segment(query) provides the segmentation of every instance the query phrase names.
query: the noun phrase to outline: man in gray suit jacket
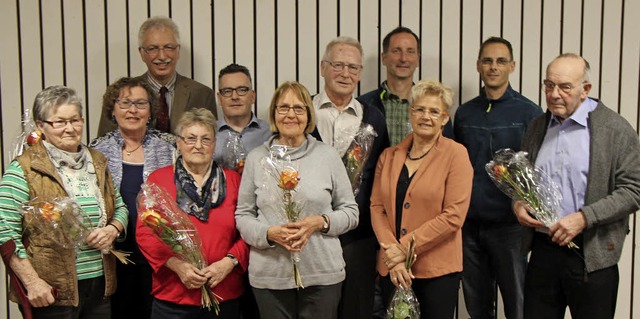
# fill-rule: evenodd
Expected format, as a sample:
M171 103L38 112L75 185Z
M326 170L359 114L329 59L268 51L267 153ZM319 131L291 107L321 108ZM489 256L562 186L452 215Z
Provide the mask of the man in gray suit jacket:
M164 97L166 102L168 119L167 127L163 129L159 122L161 108L154 110L151 122L152 127L173 132L180 116L186 111L192 108L207 108L216 115L215 95L212 89L198 82L176 73L176 66L180 56L180 37L178 27L170 18L159 16L150 18L141 25L138 36L139 46L139 52L142 60L147 66L148 71L142 76L159 95L160 100ZM113 115L102 113L97 136L101 136L116 128L115 122L111 120Z

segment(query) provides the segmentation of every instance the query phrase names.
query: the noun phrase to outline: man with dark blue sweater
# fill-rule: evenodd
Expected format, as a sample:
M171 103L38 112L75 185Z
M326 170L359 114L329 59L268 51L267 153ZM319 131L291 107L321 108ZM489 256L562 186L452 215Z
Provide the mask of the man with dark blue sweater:
M464 262L463 289L466 307L471 318L495 318L496 282L500 290L504 303L504 310L507 318L519 319L523 316L524 280L526 268L526 256L521 253L522 230L511 208L511 200L498 189L489 178L484 165L491 160L494 153L499 149L508 148L518 151L528 123L543 112L540 107L511 88L508 77L515 69L512 46L506 39L491 37L482 43L477 60L477 69L484 84L479 96L461 105L456 112L454 123L455 139L467 148L474 170L473 186L471 203L463 229L463 254Z
M420 39L410 28L399 26L390 32L383 38L381 60L386 69L386 80L380 84L379 88L359 96L358 100L377 109L384 115L389 135L390 145L396 145L411 132L411 126L409 122L409 96L414 83L414 75L420 61ZM442 130L445 137L453 138L453 132L451 121L448 121Z

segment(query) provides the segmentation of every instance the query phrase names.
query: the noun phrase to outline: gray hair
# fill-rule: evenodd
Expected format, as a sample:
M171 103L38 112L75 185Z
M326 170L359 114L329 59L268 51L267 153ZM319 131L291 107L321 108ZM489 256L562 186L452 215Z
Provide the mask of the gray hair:
M182 130L187 127L197 124L201 124L211 129L215 139L216 133L216 118L210 110L203 108L196 108L188 111L183 114L178 121L174 134L177 136L181 136Z
M33 121L44 121L53 110L62 105L69 104L76 106L78 112L82 117L82 101L74 89L64 86L59 85L48 87L36 95L33 106Z
M166 28L172 31L177 44L180 44L180 35L178 27L173 20L165 16L155 16L146 20L141 26L139 30L138 37L138 46L141 47L143 46L143 42L145 35L149 30L154 29L162 29Z
M444 111L448 113L451 106L453 102L453 91L450 87L443 84L438 81L429 79L420 81L412 88L411 93L411 104L413 105L414 101L416 101L426 96L435 96L440 98L445 108Z
M328 60L330 52L332 52L333 48L337 45L344 44L353 46L357 48L360 54L360 57L362 60L363 56L363 49L360 43L356 39L349 37L345 36L341 36L334 39L328 43L325 49L325 51L323 55L322 60Z
M567 59L576 59L580 60L584 63L583 74L582 79L583 77L583 82L589 82L590 65L588 61L583 57L578 54L574 53L563 53L555 58L548 64L547 68L547 72L548 74L548 69L550 65L551 65L555 62L560 59L566 58Z

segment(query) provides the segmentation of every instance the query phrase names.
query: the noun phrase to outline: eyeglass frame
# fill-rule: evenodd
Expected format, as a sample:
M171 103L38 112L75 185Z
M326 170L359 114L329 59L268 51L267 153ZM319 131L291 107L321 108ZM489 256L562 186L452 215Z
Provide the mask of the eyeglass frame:
M83 127L84 123L84 118L80 117L81 118L77 118L66 120L59 120L55 121L39 120L42 122L48 124L54 129L61 129L66 128L68 124L72 124L70 125L75 128L79 128ZM74 120L78 125L74 124ZM59 125L62 124L62 126Z
M589 81L585 81L581 82L579 86L575 86L570 82L566 82L557 84L551 80L545 79L542 83L542 89L545 94L553 93L556 88L557 88L559 92L563 92L565 94L569 94L576 88L582 86L587 83ZM549 83L553 84L553 86L548 86L548 82ZM561 86L565 86L565 89L561 88Z
M151 103L151 101L147 99L141 99L134 101L127 98L118 98L113 100L116 105L117 103L119 108L123 110L127 110L131 108L133 105L136 109L141 110L145 110L149 108ZM146 104L146 106L140 107L139 104ZM127 105L129 106L123 107L123 105ZM125 104L121 103L125 102Z
M239 87L231 88L222 88L218 90L218 92L221 96L226 97L232 97L233 95L234 90L238 96L246 96L253 89L247 86L237 86ZM243 93L241 93L241 90L247 90Z
M352 64L348 63L331 61L327 60L322 60L322 62L324 62L330 65L332 70L337 73L341 72L343 71L345 67L347 67L348 73L354 75L358 75L362 70L364 68L363 65L357 64Z
M275 110L276 113L282 115L287 115L291 109L294 113L296 115L304 115L308 113L308 107L306 106L294 105L295 106L280 105L276 105ZM297 112L296 112L296 108L303 111ZM284 108L286 108L286 112L283 112Z
M168 44L161 47L157 46L141 47L139 48L144 51L147 55L152 56L157 56L160 52L160 51L172 53L180 49L180 44ZM154 51L152 52L149 51Z
M493 58L485 57L486 58L479 59L480 64L484 65L485 66L492 66L495 62L498 66L503 67L507 66L509 63L513 62L513 59L499 58L498 58L494 60Z
M215 144L215 138L211 138L207 136L192 136L188 137L180 136L176 136L181 139L186 145L193 146L197 144L199 140L200 141L201 145L209 147Z
M413 113L411 114L416 114L422 117L426 115L430 117L431 119L436 120L440 118L444 115L447 115L447 112L443 111L439 111L437 115L433 112L430 111L435 110L435 108L423 108L422 110L418 110L415 106L411 106L409 110Z

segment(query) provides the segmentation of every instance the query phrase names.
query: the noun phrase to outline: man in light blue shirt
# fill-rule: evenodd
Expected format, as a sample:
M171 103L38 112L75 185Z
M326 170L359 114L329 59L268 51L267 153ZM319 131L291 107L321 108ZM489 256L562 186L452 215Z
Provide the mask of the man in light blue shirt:
M217 121L216 144L214 156L214 160L218 163L228 168L235 169L227 163L223 163L226 155L230 152L227 143L233 137L239 137L240 143L245 152L245 156L253 149L258 146L263 144L272 134L267 121L257 118L252 111L252 107L255 102L255 92L252 88L252 83L250 74L248 69L244 66L236 64L231 64L220 70L218 79L219 83L219 89L217 93L218 102L223 113L223 117Z
M528 151L530 160L547 173L557 183L563 197L558 213L559 220L548 229L528 214L524 204L520 201L515 202L514 209L519 222L529 229L524 235L523 246L532 250L525 280L524 318L564 318L567 306L573 318L614 318L619 280L618 266L624 241L629 229L629 215L640 208L640 143L635 129L622 117L599 101L587 97L591 87L588 62L578 54L566 53L554 59L548 66L543 86L546 97L548 112L532 121L523 139L522 151ZM572 241L580 248L567 248Z

